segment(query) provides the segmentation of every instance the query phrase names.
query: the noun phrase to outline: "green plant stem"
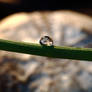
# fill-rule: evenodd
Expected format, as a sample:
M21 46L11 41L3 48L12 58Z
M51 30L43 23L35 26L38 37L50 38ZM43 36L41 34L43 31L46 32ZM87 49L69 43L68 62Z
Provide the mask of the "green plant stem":
M92 49L90 48L82 48L68 47L53 46L43 46L39 44L28 43L24 42L19 42L4 40L0 39L0 50L2 50L14 52L29 54L41 56L43 56L55 58L71 59L79 60L83 60L92 61Z

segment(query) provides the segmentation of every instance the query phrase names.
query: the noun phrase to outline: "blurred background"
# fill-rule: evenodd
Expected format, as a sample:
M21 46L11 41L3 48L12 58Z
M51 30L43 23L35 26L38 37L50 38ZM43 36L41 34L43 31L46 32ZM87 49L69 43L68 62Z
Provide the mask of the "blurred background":
M70 2L66 1L61 1L61 2L56 0L52 1L46 0L47 1L40 0L36 1L38 0L0 0L0 9L1 15L0 13L0 18L2 18L8 15L16 12L25 11L25 12L36 11L41 10L39 11L49 10L53 11L54 10L59 10L63 9L64 10L69 9L80 12L87 14L92 15L92 11L91 7L92 9L91 2L84 2L86 1L82 2L80 2L76 1L78 2L74 1L72 2L68 1Z
M0 39L4 39L16 41L30 42L33 43L39 43L40 38L46 35L50 36L53 40L54 41L54 45L63 46L79 47L92 48L92 9L91 2L77 2L73 1L72 3L67 1L63 2L46 0L0 0ZM0 51L0 92L92 92L92 62L82 61L78 60L58 59L43 57L33 55L29 55L10 52L4 51Z

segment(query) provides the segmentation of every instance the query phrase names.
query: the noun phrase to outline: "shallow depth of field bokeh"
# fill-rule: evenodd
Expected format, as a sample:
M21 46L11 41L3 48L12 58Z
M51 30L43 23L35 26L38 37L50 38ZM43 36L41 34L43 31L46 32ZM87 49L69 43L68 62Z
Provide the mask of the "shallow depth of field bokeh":
M3 11L0 10L1 13L0 18L0 39L3 39L15 41L20 41L34 43L39 43L40 38L46 35L50 36L53 40L54 41L54 45L61 46L81 47L90 48L92 47L92 9L88 8L89 9L75 9L67 8L64 6L57 8L59 6L52 6L52 8L49 8L49 6L44 6L43 8L45 9L40 8L43 6L39 5L35 7L34 6L34 1L32 7L29 5L32 5L31 1L27 0L0 0L0 7ZM56 59L31 55L22 54L10 52L2 51L0 51L0 92L92 92L92 61L88 62L77 60L60 59ZM42 4L45 5L45 2Z

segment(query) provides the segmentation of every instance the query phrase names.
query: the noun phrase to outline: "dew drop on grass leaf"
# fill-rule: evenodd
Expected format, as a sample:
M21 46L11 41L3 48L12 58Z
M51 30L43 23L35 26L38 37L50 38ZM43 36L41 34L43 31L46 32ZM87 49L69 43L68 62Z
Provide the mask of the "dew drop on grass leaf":
M53 40L48 36L44 36L43 38L42 36L39 42L41 45L52 46L53 46Z

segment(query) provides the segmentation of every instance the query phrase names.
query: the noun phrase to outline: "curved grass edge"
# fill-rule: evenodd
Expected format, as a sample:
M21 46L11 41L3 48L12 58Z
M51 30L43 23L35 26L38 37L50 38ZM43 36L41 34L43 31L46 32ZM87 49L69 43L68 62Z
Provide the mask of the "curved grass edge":
M39 44L30 43L24 42L19 42L6 40L0 39L0 50L10 51L13 52L22 53L34 55L49 57L54 58L70 59L79 60L83 60L92 61L92 48L83 48L69 47L55 46L43 46Z

